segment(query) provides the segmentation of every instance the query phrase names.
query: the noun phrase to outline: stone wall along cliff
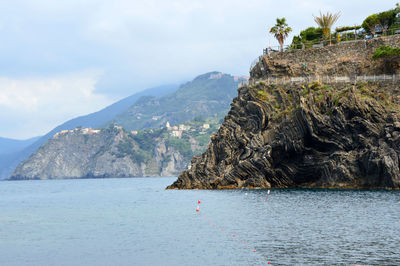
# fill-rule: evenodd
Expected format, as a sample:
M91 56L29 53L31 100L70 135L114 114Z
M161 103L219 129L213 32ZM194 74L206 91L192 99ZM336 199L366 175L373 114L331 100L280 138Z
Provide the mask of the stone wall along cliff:
M313 76L323 75L327 76L331 75L342 76L392 74L400 69L392 69L393 71L388 70L384 65L384 60L371 60L374 51L380 46L385 45L396 47L400 47L400 35L393 35L395 36L382 37L369 40L363 40L351 42L345 42L330 46L319 48L300 50L293 50L280 53L274 53L270 56L262 56L257 64L251 70L251 80L265 79L269 77L294 77L315 75Z

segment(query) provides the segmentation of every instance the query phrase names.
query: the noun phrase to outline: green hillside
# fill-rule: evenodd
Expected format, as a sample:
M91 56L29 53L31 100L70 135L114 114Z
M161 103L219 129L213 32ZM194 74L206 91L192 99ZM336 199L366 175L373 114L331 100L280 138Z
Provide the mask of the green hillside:
M164 85L144 90L134 94L119 101L97 112L82 116L69 120L55 128L42 137L31 143L25 142L25 144L30 144L23 147L20 150L16 149L13 150L11 146L6 146L4 141L0 139L0 180L9 177L17 165L22 161L26 159L48 140L52 138L54 134L63 130L73 129L79 126L86 127L98 128L102 126L112 119L118 114L126 110L135 103L138 99L144 95L166 95L176 90L178 86L176 85Z
M132 106L129 109L117 116L110 122L130 130L135 130L149 128L160 128L166 125L169 121L172 126L187 121L195 120L195 118L216 118L223 117L229 109L231 101L237 94L237 87L241 79L236 79L230 75L217 72L211 72L206 74L199 76L192 81L182 85L177 91L162 97L142 97Z

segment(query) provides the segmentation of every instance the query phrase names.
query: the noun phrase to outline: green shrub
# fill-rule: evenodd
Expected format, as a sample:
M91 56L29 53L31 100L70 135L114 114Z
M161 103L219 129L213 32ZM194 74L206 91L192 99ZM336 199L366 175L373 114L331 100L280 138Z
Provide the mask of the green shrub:
M319 81L315 81L311 82L309 85L308 83L308 88L314 91L318 91L323 88L322 82L321 84Z
M257 92L257 96L259 100L266 101L268 99L268 95L265 91L261 90L258 90Z
M337 32L341 32L353 30L357 30L361 28L361 26L359 25L357 26L350 26L338 27L334 30Z
M400 48L396 47L385 46L381 46L375 50L373 55L373 59L376 59L389 56L400 55Z
M124 139L124 140L119 142L117 146L118 153L115 155L119 158L121 158L127 155L131 155L134 148L133 142L129 141L129 139Z
M169 147L173 147L178 151L185 157L191 157L193 156L190 143L187 141L180 139L172 138L168 138L166 142L167 146Z
M293 38L292 45L299 45L302 43L309 43L317 41L321 39L322 39L323 35L322 29L320 28L310 27L306 29L302 31L301 31L299 36L294 36ZM298 48L300 47L294 46Z

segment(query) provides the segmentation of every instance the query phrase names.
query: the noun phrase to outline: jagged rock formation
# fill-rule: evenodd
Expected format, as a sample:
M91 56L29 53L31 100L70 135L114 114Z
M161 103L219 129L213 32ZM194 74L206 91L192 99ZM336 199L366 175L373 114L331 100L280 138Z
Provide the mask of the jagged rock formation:
M379 188L400 189L400 93L399 84L361 84L346 86L326 86L316 83L305 86L279 88L261 83L240 88L238 97L233 100L230 111L218 132L211 137L211 142L205 153L192 159L191 169L183 172L175 183L168 187L183 189L193 188L204 189L245 188L264 188L277 187L281 188L306 187L333 188Z
M178 150L168 144L163 140L156 137L143 144L148 146L149 154L145 153L143 147L133 137L133 135L119 127L110 127L105 129L99 130L84 129L80 128L74 130L64 131L58 133L44 145L40 147L38 151L31 155L29 159L21 163L15 170L10 178L12 180L37 179L93 178L122 177L151 176L172 176L176 175L188 166L188 159L183 156Z
M296 50L260 57L258 62L251 68L250 86L240 87L238 97L234 99L229 113L217 134L213 135L207 151L202 155L193 158L190 170L183 172L169 188L201 188L205 189L291 187L348 188L381 188L400 189L400 94L399 83L391 82L322 85L318 83L299 85L283 85L279 87L266 85L270 78L310 77L316 80L325 75L335 75L351 77L355 75L395 74L400 72L398 58L372 60L372 54L380 45L400 46L400 36L392 36L372 40L355 42L308 50Z

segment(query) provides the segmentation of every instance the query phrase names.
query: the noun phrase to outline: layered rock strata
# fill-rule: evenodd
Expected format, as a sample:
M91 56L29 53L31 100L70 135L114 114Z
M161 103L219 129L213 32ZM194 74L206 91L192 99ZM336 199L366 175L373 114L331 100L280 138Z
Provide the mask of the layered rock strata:
M400 189L400 111L399 84L389 84L385 87L367 83L350 85L332 86L315 83L302 86L281 88L267 85L262 82L253 86L240 88L238 96L233 100L230 110L218 132L212 136L208 149L204 154L193 158L190 170L184 171L168 189L190 189L267 188L377 188Z

